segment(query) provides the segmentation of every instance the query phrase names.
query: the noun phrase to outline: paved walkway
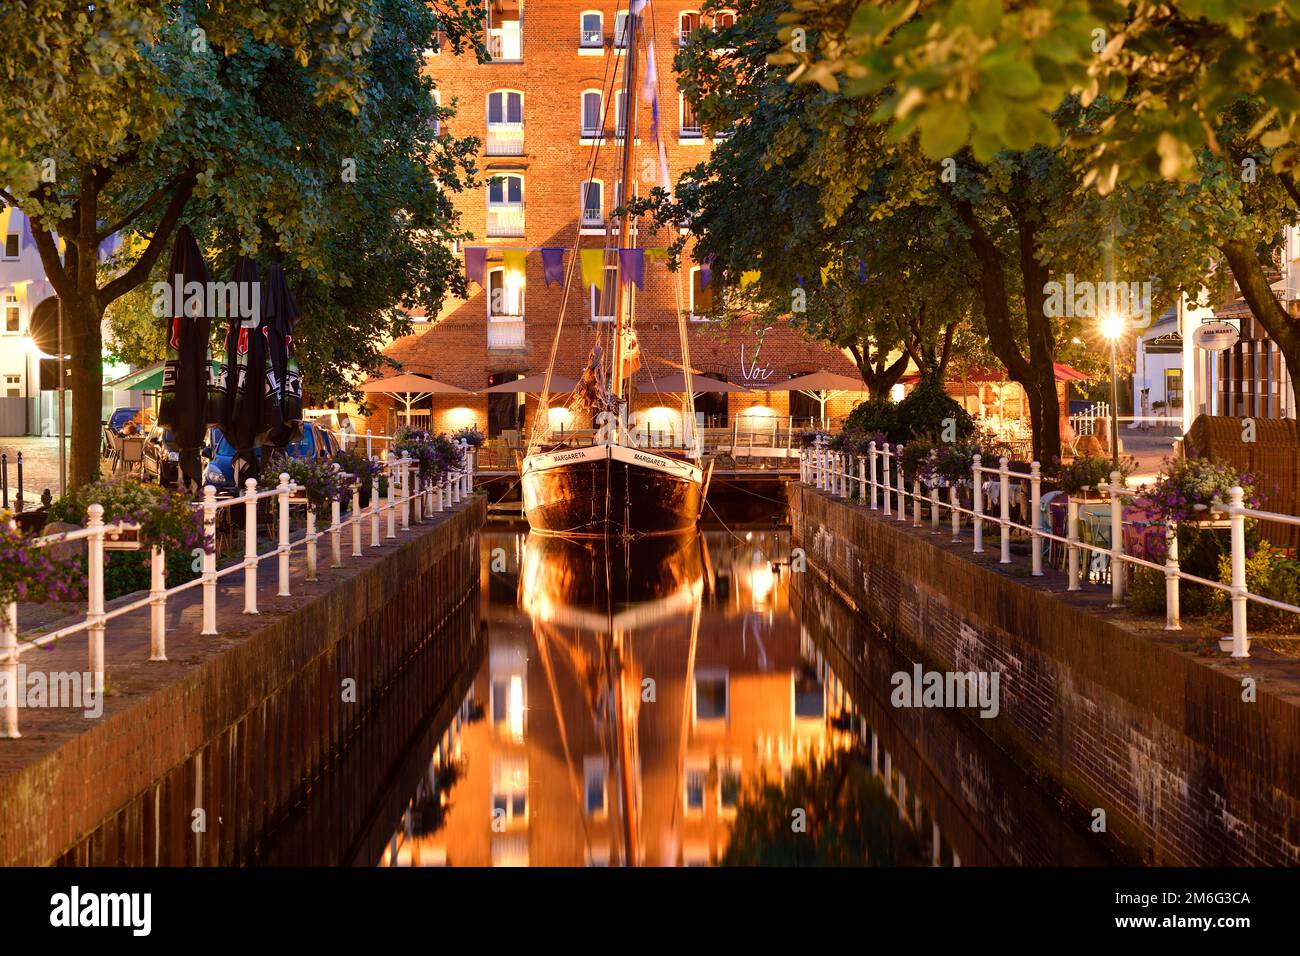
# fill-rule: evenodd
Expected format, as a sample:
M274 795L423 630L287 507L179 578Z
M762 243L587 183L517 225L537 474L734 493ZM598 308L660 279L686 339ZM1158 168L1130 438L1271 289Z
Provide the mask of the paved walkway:
M217 581L218 636L201 636L202 588L197 586L167 599L166 662L150 662L150 610L147 606L107 623L104 643L106 693L103 708L104 718L132 708L157 689L175 681L265 627L276 615L291 611L307 600L319 596L393 552L394 547L436 528L453 513L447 512L402 532L378 549L369 547L369 528L367 523L361 558L350 557L350 529L343 530L343 568L329 569L330 552L328 536L319 541L318 582L305 581L305 555L300 547L291 558L291 597L276 598L278 575L276 558L265 558L259 566L259 616L243 615L243 572L235 572ZM0 776L43 758L92 726L81 708L19 708L20 739L0 739ZM83 630L50 646L26 651L20 659L29 672L85 672L88 668L88 640ZM70 619L51 612L41 624L29 613L19 618L20 643L84 618L84 605ZM108 610L140 598L139 592L109 603Z
M9 506L14 509L18 485L17 466L17 453L22 453L24 466L23 485L25 508L38 507L42 491L48 488L54 497L58 496L59 483L58 466L58 438L24 437L0 437L0 453L8 454L8 472Z

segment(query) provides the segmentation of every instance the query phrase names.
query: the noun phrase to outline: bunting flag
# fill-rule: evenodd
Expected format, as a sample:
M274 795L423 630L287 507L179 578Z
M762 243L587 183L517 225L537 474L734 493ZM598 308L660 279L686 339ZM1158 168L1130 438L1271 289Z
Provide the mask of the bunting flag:
M642 250L646 259L650 261L661 259L668 260L670 254L668 248L658 247L646 248Z
M466 247L464 251L466 275L468 281L478 283L481 287L484 283L484 274L487 252L486 247Z
M527 249L502 249L502 256L505 272L523 276L526 272Z
M707 288L711 285L712 279L712 272L711 268L712 262L712 258L700 261L700 285L701 289Z
M20 212L15 213L21 217L22 221L20 235L20 252L29 248L35 248L35 242L30 220L30 218Z
M544 272L544 283L549 287L552 283L563 286L564 281L564 248L543 248L541 252Z
M757 270L749 270L742 273L740 279L740 287L742 291L760 280L760 272Z
M597 290L604 291L605 269L605 249L583 249L580 251L582 280L584 288L594 286Z
M644 290L644 250L637 248L624 248L619 250L619 267L620 279L625 288L629 282L634 283L638 288Z
M820 267L820 273L821 283L824 285L828 284L830 273L833 265L828 263Z

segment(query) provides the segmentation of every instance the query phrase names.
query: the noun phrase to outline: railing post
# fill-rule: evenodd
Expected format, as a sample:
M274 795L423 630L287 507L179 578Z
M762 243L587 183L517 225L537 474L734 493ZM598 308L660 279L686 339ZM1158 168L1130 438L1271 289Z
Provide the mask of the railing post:
M941 492L939 487L936 483L930 490L931 525L933 533L938 533L940 526L940 512Z
M104 672L104 534L103 507L97 503L87 507L87 528L92 532L87 541L88 584L87 623L89 669L95 686L95 693L102 693Z
M410 495L411 461L409 453L404 451L402 455L400 467L402 504L401 511L401 527L403 531L410 531Z
M166 591L165 576L165 555L161 548L153 547L150 552L150 602L151 661L167 661L165 650L166 623L165 618Z
M205 485L203 491L203 520L205 540L205 548L203 558L203 627L201 634L205 636L214 636L218 633L216 621L216 593L217 575L215 545L216 519L216 488L211 485ZM206 546L208 541L214 542L210 552Z
M1043 540L1041 536L1041 470L1039 461L1032 461L1030 467L1030 477L1031 494L1030 511L1032 576L1043 576L1042 557Z
M445 509L445 491L447 480L445 475L439 474L434 480L434 489L435 511L441 514Z
M959 508L958 492L957 483L954 481L949 487L949 493L953 541L959 540L961 515Z
M1165 575L1166 593L1166 630L1181 630L1180 615L1180 591L1177 524L1173 519L1167 519L1165 531L1166 547Z
M972 480L973 494L972 499L974 516L973 521L973 553L983 553L983 512L984 502L982 472L982 455L977 453L973 456L972 473Z
M374 548L381 547L380 514L381 503L379 474L374 474L371 478L370 513L371 519L371 539L370 546Z
M342 567L341 554L341 504L336 494L331 501L331 526L330 530L331 538L331 568Z
M315 583L318 579L317 572L317 545L316 518L315 509L309 501L306 508L306 581Z
M354 475L352 482L351 513L352 549L352 557L362 557L362 513L360 503L360 479Z
M870 510L878 510L877 466L877 459L875 442L871 441L868 446L869 476L869 506Z
M386 520L386 538L396 538L396 487L399 469L397 457L390 450L387 454L388 462Z
M373 459L372 432L370 428L367 428L366 435L366 455L367 459Z
M887 442L883 446L882 456L883 478L883 515L889 517L892 513L892 506L893 494L891 470L891 449Z
M474 451L466 440L461 440L461 446L463 451L460 475L462 484L461 495L462 501L473 493L472 476Z
M857 480L859 491L858 497L861 502L866 503L868 496L868 486L867 459L863 456L857 456L858 465Z
M0 736L11 738L20 738L18 722L19 694L25 690L19 686L18 676L17 609L16 602L7 602L0 606L0 658L4 659L0 670L0 689L4 693L3 726Z
M418 467L412 477L411 499L413 511L413 521L418 524L422 522L423 486L424 479L418 474Z
M278 517L278 587L277 596L290 597L290 506L289 501L291 490L288 473L280 473L277 489Z
M1122 502L1121 493L1124 487L1122 474L1113 470L1110 477L1110 523L1111 545L1110 553L1112 594L1109 607L1116 608L1123 606L1125 570L1121 558L1123 551L1122 524Z
M903 474L901 461L903 449L903 445L899 443L896 447L896 456L897 502L897 521L906 521L906 498L905 479Z
M1081 557L1079 526L1079 502L1071 495L1067 500L1067 539L1068 543L1067 591L1081 591L1080 571Z
M245 538L244 561L244 585L245 591L244 614L258 614L257 596L258 576L257 545L257 479L249 477L245 483Z
M999 459L999 492L1000 546L1000 564L1011 564L1010 547L1009 477L1008 470L1008 458L1002 455Z
M1244 492L1240 486L1233 486L1230 491L1229 517L1230 521L1231 563L1232 639L1232 657L1243 658L1250 656L1247 629L1247 600L1245 522L1243 504Z
M922 523L922 506L921 483L919 477L913 479L912 495L913 503L913 527L921 527Z

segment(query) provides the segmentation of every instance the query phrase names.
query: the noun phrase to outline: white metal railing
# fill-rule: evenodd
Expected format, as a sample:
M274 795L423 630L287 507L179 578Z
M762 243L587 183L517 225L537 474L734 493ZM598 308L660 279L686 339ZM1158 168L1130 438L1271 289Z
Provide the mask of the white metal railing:
M524 154L524 123L490 123L487 127L487 132L485 146L485 153L489 156L516 156Z
M502 62L514 62L522 59L522 30L518 27L488 28L487 35L487 48L491 60Z
M1099 434L1098 427L1098 421L1102 423L1102 430L1100 434L1105 434L1104 426L1109 420L1110 408L1107 402L1096 402L1089 409L1068 415L1068 419L1071 427L1076 435L1081 437Z
M580 29L580 39L579 43L581 48L601 48L604 44L604 35L603 28L594 30L584 29Z
M525 347L526 343L526 324L522 316L501 316L493 315L488 323L487 332L487 349L515 349Z
M400 459L389 452L382 468L387 472L387 498L380 499L378 475L371 478L369 508L361 510L361 479L344 473L351 487L350 513L344 519L338 498L331 503L330 525L318 532L314 507L307 503L305 533L296 539L290 536L290 506L304 502L292 498L299 490L283 472L276 487L258 490L256 478L247 479L242 495L218 501L215 487L209 484L196 508L202 515L205 538L213 542L212 551L204 551L200 576L170 588L165 586L166 553L157 547L150 552L151 590L110 610L105 608L104 579L105 544L140 526L126 523L104 524L102 505L88 506L86 527L33 540L36 547L85 541L87 546L87 585L85 617L57 630L21 640L15 602L0 607L0 679L6 691L0 721L0 737L19 738L18 721L19 696L18 667L22 655L83 631L87 633L90 671L96 696L104 689L104 637L107 623L143 608L150 607L151 661L166 661L166 604L169 597L194 588L202 588L202 636L217 636L217 581L243 570L244 614L258 614L258 565L273 557L278 564L276 597L291 597L290 554L301 547L305 551L305 582L318 581L318 541L329 537L331 567L342 567L342 533L351 528L351 557L362 557L363 525L370 524L370 548L381 547L381 525L386 521L385 539L393 539L427 516L455 506L472 494L477 450L461 440L462 466L431 481L418 476L417 463L404 453ZM241 507L245 509L244 559L218 570L215 537L218 510ZM277 547L262 553L258 549L257 502L275 498L278 503Z
M525 210L523 204L497 204L489 206L487 220L487 236L492 237L521 237L525 235Z
M1063 537L1040 528L1042 481L1039 462L1031 463L1029 473L1009 470L1007 457L1000 458L997 468L984 466L979 455L974 457L970 482L973 508L963 507L958 500L958 485L949 482L947 502L939 485L925 488L920 478L913 478L910 491L901 470L902 445L878 447L871 441L866 457L830 450L823 441L803 450L800 460L800 481L838 497L858 496L870 509L906 522L910 500L913 527L922 527L923 508L929 507L932 531L941 530L941 510L947 509L953 541L961 540L963 515L970 518L974 553L984 553L983 527L986 521L999 527L999 564L1012 564L1010 545L1012 532L1031 538L1031 575L1043 576L1043 542L1055 542L1067 548L1067 591L1081 591L1081 557L1085 552L1104 556L1109 563L1112 607L1124 606L1126 567L1145 567L1164 575L1166 590L1166 630L1180 630L1179 588L1183 580L1229 593L1231 603L1232 632L1230 643L1232 657L1248 658L1247 605L1249 601L1300 615L1300 608L1247 590L1245 524L1248 518L1300 526L1300 517L1247 508L1243 502L1243 488L1232 487L1229 502L1215 501L1211 512L1226 515L1229 522L1231 581L1226 584L1189 573L1179 568L1176 522L1165 523L1166 560L1162 565L1125 552L1123 536L1123 496L1127 489L1120 471L1112 472L1107 488L1110 526L1109 548L1082 540L1077 498L1067 502L1067 534ZM1028 482L1033 527L1010 520L1011 479ZM984 495L996 488L998 515L984 513ZM1230 639L1220 642L1226 651Z

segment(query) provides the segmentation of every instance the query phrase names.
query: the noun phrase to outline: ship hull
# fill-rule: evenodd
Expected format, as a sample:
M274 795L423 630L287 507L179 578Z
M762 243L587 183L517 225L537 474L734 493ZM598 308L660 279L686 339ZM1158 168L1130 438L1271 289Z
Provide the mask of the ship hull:
M694 532L697 525L702 499L702 471L690 462L633 448L605 445L535 454L524 458L521 479L524 510L533 532L577 538L606 538L674 535Z

